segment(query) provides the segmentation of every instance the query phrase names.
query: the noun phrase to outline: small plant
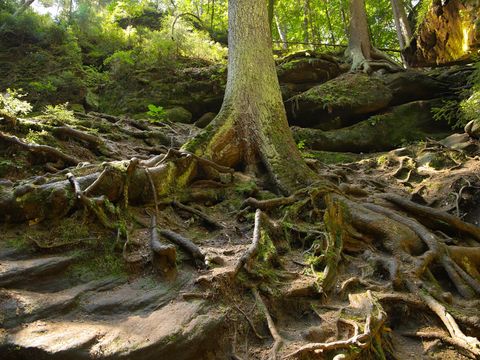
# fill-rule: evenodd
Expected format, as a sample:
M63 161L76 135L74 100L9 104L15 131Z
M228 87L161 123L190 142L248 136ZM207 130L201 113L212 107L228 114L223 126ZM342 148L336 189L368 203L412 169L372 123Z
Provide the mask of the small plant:
M55 105L47 105L44 110L43 113L45 117L48 121L54 125L61 125L67 123L71 123L75 122L74 112L68 109L68 103L63 104Z
M304 150L306 145L306 141L304 140L300 140L297 144L297 148L301 151L303 151Z
M54 143L55 143L55 138L48 132L44 130L39 131L31 130L31 128L25 138L28 143L32 143L42 145L48 145Z
M148 110L147 114L149 117L150 122L154 123L159 122L165 121L166 120L166 116L167 114L165 110L162 106L157 106L153 104L149 104L148 106Z

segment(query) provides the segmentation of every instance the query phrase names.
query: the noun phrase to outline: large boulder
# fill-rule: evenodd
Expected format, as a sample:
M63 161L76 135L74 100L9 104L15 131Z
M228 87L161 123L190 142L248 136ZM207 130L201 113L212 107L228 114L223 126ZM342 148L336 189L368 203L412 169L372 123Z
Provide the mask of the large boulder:
M366 74L357 73L353 74L346 74L311 89L290 99L286 103L286 107L291 124L306 127L319 128L323 130L329 130L344 127L352 124L364 115L378 111L387 107L392 99L392 95L390 91L379 77L372 77Z
M210 112L203 114L194 124L196 124L194 125L200 128L204 128L211 123L216 116L216 113Z
M433 106L439 106L438 100L429 100L412 102L391 108L386 112L380 115L376 115L349 127L328 131L295 127L292 128L296 142L303 142L308 149L341 152L351 152L355 153L366 152L386 151L408 142L421 140L427 137L444 137L449 131L448 125L434 121L431 110Z
M278 77L280 82L285 83L301 84L310 83L322 83L327 81L340 75L343 71L338 62L334 58L328 57L321 57L317 58L311 57L304 57L302 58L296 59L280 64L277 68Z
M372 115L386 110L390 107L418 100L432 99L445 94L448 90L449 84L423 73L415 71L404 71L399 73L370 76L362 73L351 73L343 75L291 98L286 103L286 107L290 124L303 127L318 128L324 130L330 130L352 125Z
M277 67L277 73L281 85L282 97L286 100L307 90L315 86L319 85L337 77L348 70L336 57L324 54L317 54L313 56L307 53L301 53L290 56L282 61Z
M182 107L172 107L174 108L167 109L165 110L167 119L172 122L191 124L193 119L192 114L191 112Z

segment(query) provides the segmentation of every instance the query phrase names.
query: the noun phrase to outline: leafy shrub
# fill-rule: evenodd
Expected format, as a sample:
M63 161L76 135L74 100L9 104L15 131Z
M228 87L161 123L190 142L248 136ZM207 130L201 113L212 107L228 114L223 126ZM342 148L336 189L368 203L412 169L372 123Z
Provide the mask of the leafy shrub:
M75 122L74 112L68 109L68 103L63 104L55 105L47 105L43 112L44 116L47 120L49 122L55 125L69 124Z
M459 110L459 102L455 100L443 100L441 105L437 107L432 108L433 119L436 121L443 121L449 124L453 129L460 128L465 125L464 121Z
M149 104L148 106L148 110L147 114L149 117L149 119L152 123L165 121L167 113L166 113L165 109L161 106L157 106L153 104Z

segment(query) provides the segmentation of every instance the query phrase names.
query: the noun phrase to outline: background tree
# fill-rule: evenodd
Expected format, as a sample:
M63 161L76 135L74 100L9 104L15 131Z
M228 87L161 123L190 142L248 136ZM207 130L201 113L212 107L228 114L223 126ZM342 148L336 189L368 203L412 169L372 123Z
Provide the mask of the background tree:
M371 39L365 6L365 0L351 0L350 9L349 45L346 53L352 63L351 67L352 71L359 70L366 72L371 72L374 68L383 67L395 71L400 68L384 54L372 46Z

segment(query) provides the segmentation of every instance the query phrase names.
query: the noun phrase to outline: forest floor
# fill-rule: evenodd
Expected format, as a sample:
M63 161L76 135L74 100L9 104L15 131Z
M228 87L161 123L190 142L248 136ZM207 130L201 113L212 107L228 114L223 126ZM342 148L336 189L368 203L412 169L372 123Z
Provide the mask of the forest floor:
M315 254L319 246L305 223L291 224L294 234L273 259L259 259L255 285L242 273L234 284L228 280L252 242L254 211L244 204L248 198L273 199L276 195L266 190L262 180L237 172L229 179L214 184L202 180L190 186L198 190L198 201L190 204L161 204L157 220L157 228L174 232L192 241L205 257L205 264L192 260L191 253L178 250L175 267L155 262L151 247L153 206L128 206L126 218L128 241L119 238L118 233L104 228L93 215L80 208L66 217L53 220L34 219L25 224L3 224L0 245L0 348L2 359L53 358L62 359L123 357L133 359L161 358L172 359L261 359L271 354L274 341L271 336L278 330L276 343L282 343L281 359L306 344L346 340L352 337L352 323L343 316L355 307L356 295L367 292L379 302L388 316L382 351L374 346L363 358L432 359L465 359L473 357L444 340L448 334L441 322L416 296L393 288L382 261L372 261L367 251L344 251L336 270L335 285L327 293L322 290L322 273L315 268ZM372 202L383 193L397 194L416 202L449 212L477 225L480 221L480 144L462 133L442 141L428 140L388 152L371 154L350 154L303 151L309 165L321 175L340 187L348 196L362 203ZM89 163L135 158L146 159L166 152L170 146L178 146L200 131L194 125L156 124L93 113L89 115L77 114L77 120L68 126L94 137L83 138L71 132L60 131L47 120L19 120L16 131L2 130L5 136L19 136L21 142L29 136L49 144L80 161L77 166L68 168L76 177L90 173ZM0 159L1 185L7 188L17 182L43 184L66 178L63 161L52 153L10 146ZM478 337L480 333L480 300L471 300L457 320L468 335ZM454 308L463 302L440 268L434 275L446 291L447 302ZM446 244L456 244L457 240L442 234ZM323 235L322 224L314 224L318 237Z

